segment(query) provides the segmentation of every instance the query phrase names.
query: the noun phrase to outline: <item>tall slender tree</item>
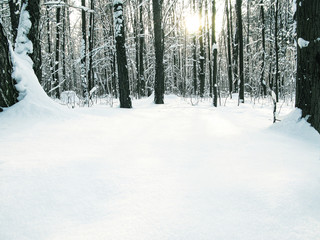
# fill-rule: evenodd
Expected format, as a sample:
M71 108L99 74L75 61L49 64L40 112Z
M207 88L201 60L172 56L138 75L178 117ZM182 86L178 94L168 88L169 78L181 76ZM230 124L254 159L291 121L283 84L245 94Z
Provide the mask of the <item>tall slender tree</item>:
M229 91L230 97L232 98L233 81L232 76L232 65L231 48L231 35L230 28L231 28L230 24L230 20L229 7L228 0L226 0L225 5L226 10L227 26L227 45L228 63L228 73Z
M274 36L275 40L274 44L275 44L275 81L275 86L276 102L280 101L279 100L279 53L278 36L278 20L279 8L279 4L278 0L275 0L275 31Z
M59 74L60 56L60 24L61 6L58 6L56 9L56 40L55 38L56 43L55 54L54 73L54 80L53 87L54 97L59 98L60 98L60 81Z
M89 104L89 94L87 78L87 33L86 14L86 2L85 0L81 0L81 4L82 8L81 13L82 31L81 48L81 78L82 92L82 96L85 100L85 104Z
M89 60L88 79L88 90L90 91L94 86L94 79L93 62L93 56L94 38L94 29L95 31L94 24L94 11L95 1L93 0L91 0L91 9L89 21Z
M266 49L265 30L266 26L265 25L265 17L264 4L263 0L261 0L260 3L260 11L262 28L261 32L262 42L262 56L261 67L260 84L262 87L263 95L266 96L267 94L267 88L265 80L265 63Z
M243 33L242 14L242 0L237 0L236 3L237 21L238 25L239 41L239 78L240 82L239 97L239 102L245 103L244 102L244 60L243 51L244 53L243 44Z
M163 62L164 52L164 41L162 25L162 6L163 0L152 0L153 6L153 14L154 36L155 56L156 60L155 69L155 82L154 86L155 90L154 99L155 104L163 104L164 102L164 66Z
M114 16L115 36L116 44L117 60L119 87L120 108L131 108L132 106L130 95L129 84L128 70L127 63L127 58L125 44L124 18L123 14L124 10L123 4L123 0L113 0L114 12Z
M200 93L200 97L204 97L205 85L205 57L204 38L204 30L205 26L201 26L203 25L201 23L200 29L199 43L200 47L200 51L199 64L200 66L199 71ZM203 13L202 15L203 9L203 0L200 0L199 4L200 20L202 23L202 21Z
M216 10L215 3L216 5L216 0L212 0L212 35L212 51L213 69L213 104L216 108L218 104L218 95L217 76L217 51L216 32L215 20L216 16Z
M197 93L197 88L198 84L197 77L198 79L197 72L197 65L198 67L197 60L197 32L194 32L193 35L192 39L192 43L193 61L193 94L196 95ZM197 1L193 0L193 14L197 15L196 14L196 2Z

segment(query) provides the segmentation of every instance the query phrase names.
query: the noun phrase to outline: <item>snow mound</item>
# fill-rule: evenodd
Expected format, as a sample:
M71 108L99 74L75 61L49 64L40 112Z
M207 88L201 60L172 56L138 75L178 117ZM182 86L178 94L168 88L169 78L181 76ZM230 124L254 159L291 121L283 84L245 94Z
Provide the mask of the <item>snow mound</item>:
M11 60L13 65L13 70L12 77L17 81L16 87L19 92L18 103L9 108L5 108L3 113L1 113L0 118L3 125L5 120L9 123L21 119L23 123L30 116L32 120L31 121L35 120L34 117L39 118L39 117L52 118L59 118L67 113L64 108L56 103L45 93L36 76L33 69L33 60L27 55L33 51L31 42L26 37L30 29L31 25L29 18L29 14L25 9L25 5L24 5L21 13L17 41L14 52L10 45Z
M305 139L313 139L315 143L316 142L320 143L320 135L306 120L306 119L301 117L302 113L300 109L296 108L290 113L280 122L273 125L270 128L281 132L291 136L298 137L298 136Z

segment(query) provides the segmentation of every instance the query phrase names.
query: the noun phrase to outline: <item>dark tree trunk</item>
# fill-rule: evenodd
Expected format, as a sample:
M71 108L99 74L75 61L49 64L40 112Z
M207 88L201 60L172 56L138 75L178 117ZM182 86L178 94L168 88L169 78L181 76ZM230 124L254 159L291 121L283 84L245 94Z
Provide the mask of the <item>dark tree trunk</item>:
M122 1L118 1L114 6L115 26L115 35L116 43L117 61L118 72L119 86L119 90L120 108L131 108L132 106L130 95L129 84L128 72L127 65L127 61L125 43L124 20L123 14L124 10Z
M81 0L81 5L83 8L81 12L82 32L81 51L81 76L82 92L82 96L85 100L85 104L89 104L89 93L87 79L87 65L86 67L87 61L86 55L87 53L87 30L86 17L85 6L86 2L85 0Z
M239 77L240 83L239 98L239 102L245 103L244 102L244 74L243 49L243 37L242 18L242 11L241 13L242 5L242 0L237 0L236 2L237 20L238 25L239 41Z
M137 90L138 98L142 97L140 96L145 96L145 89L144 68L144 52L145 48L144 39L144 34L143 13L143 5L142 0L139 0L139 10L135 19L136 31L135 30L136 36L136 58L137 78Z
M154 100L155 104L163 104L164 102L164 66L163 62L164 48L164 43L162 25L162 0L152 0L153 6L153 12L154 36L155 56L156 60L155 73L155 89Z
M39 82L42 83L42 65L41 49L40 36L40 0L29 0L27 4L26 10L29 12L30 16L30 20L32 24L29 32L27 36L30 41L32 42L33 46L33 53L29 54L34 63L33 66L34 71L37 77Z
M1 113L3 107L8 107L16 103L17 101L18 93L15 87L16 82L12 79L12 66L10 56L8 40L6 36L5 35L1 22L0 23L0 64L1 68L0 75L0 111Z
M213 93L212 76L212 62L211 49L210 44L211 46L210 35L209 21L208 8L208 1L210 0L205 0L205 7L206 25L207 30L206 28L207 34L206 32L207 41L208 55L208 59L209 77L209 95L211 98Z
M20 9L20 5L19 5L17 0L10 0L8 1L10 10L10 15L12 31L12 39L14 43L16 40L18 28L19 23Z
M205 52L203 39L204 31L204 26L201 26L200 33L199 41L200 45L200 57L199 61L200 65L199 77L200 83L200 97L204 97L205 79ZM203 0L201 0L199 4L200 4L200 19L202 19L202 12Z
M239 32L238 21L236 21L235 28L235 33L233 33L233 12L231 2L231 0L229 0L230 19L230 30L232 38L232 50L233 62L233 66L234 72L233 70L234 76L234 86L233 90L234 92L238 92L239 84L238 85L239 78L238 72L238 68L239 44Z
M142 0L140 0L139 18L140 24L139 46L139 73L140 89L139 87L140 96L145 96L145 81L144 66L144 62L145 44L144 32L143 15L143 7Z
M226 0L225 5L226 9L227 27L227 42L228 66L228 73L229 91L230 97L232 98L233 81L232 76L232 65L231 48L231 42L230 24L229 7L228 0Z
M297 70L296 93L296 107L302 109L302 117L306 117L313 127L320 133L320 0L311 0L305 1L301 0L297 0L297 29L298 45L297 49L298 53L297 60Z
M213 57L212 55L213 63L213 100L213 104L216 108L218 103L217 101L218 97L218 93L217 88L218 90L217 81L217 47L215 29L215 21L216 13L215 0L212 0L212 40L212 47Z
M261 70L260 83L262 87L264 97L265 96L267 95L267 88L265 80L265 58L266 52L265 35L265 20L264 5L263 0L261 0L260 3L260 8L262 27L262 61Z
M67 81L66 71L66 51L67 53L66 44L66 34L67 36L66 29L66 6L63 6L62 11L62 39L62 76L62 89L63 91L69 88L66 86L68 85L67 82L69 79Z
M54 76L54 82L53 86L54 90L54 97L59 98L60 98L60 92L59 88L60 88L59 70L60 52L60 16L61 8L59 7L57 7L56 12L56 44L55 53Z
M275 87L276 101L277 103L279 100L279 54L278 37L278 11L279 13L278 6L278 0L276 0L275 19L275 54L275 62L276 66L275 79L276 89Z
M51 39L50 32L51 32L50 25L49 7L47 5L46 10L46 18L47 36L47 40L48 52L50 68L50 83L53 87L54 85L54 67L52 51ZM48 90L50 90L49 88Z
M192 49L193 51L193 94L196 95L197 93L197 47L196 34L198 33L192 33L194 34L193 37L192 41L193 41ZM193 0L193 14L196 14L196 7L195 0Z
M89 27L89 62L88 79L88 90L90 91L94 86L94 80L93 61L93 56L94 38L94 0L91 0L91 8L92 12L90 13L90 17L89 22L90 20Z

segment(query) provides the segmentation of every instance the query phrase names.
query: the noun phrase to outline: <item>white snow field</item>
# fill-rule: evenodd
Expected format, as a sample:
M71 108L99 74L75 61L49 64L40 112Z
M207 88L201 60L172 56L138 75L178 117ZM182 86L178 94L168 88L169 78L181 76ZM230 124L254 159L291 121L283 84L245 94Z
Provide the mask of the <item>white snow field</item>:
M191 106L190 101L166 95L165 105L155 106L150 98L133 102L134 109L111 108L101 104L91 108L65 109L47 100L46 105L25 99L0 115L0 240L9 240L150 240L315 240L320 239L320 137L304 120L299 120L299 110L294 111L282 121L272 126L272 106L246 103L238 108L236 102L229 102L226 107L213 108L208 100L201 102L196 106Z

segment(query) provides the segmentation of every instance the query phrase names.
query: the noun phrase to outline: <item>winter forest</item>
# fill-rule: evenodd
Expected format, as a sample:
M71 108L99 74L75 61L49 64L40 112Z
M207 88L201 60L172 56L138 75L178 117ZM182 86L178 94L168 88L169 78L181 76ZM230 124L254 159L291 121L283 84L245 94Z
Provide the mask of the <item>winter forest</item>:
M320 0L0 0L0 240L22 239L42 240L67 239L136 239L173 240L177 239L268 240L316 240L320 235L320 29Z

